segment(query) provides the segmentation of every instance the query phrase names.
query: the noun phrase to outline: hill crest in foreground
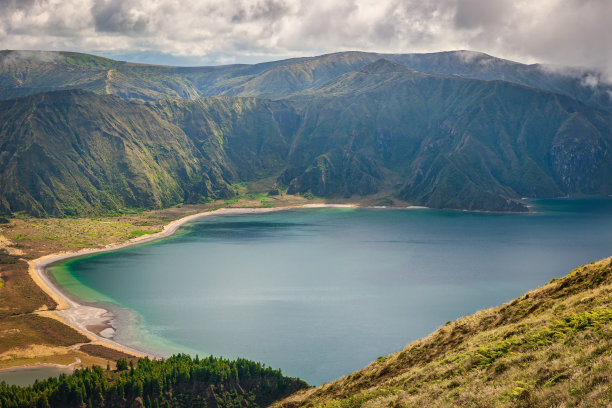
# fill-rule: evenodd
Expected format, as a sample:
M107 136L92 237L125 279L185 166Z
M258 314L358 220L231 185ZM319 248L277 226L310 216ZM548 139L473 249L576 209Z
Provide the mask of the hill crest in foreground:
M322 386L301 391L271 406L278 408L317 407L323 408L459 406L480 407L607 407L612 401L612 257L576 269L569 274L508 303L448 323L426 338L414 342L399 352L380 358L361 370Z

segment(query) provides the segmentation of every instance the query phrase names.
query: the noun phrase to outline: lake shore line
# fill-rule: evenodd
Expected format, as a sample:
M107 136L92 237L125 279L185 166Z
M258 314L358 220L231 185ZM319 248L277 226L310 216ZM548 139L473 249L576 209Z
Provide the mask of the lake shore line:
M94 249L86 249L74 252L63 252L46 255L28 262L29 266L29 273L34 282L58 304L55 310L41 310L40 313L59 320L86 336L94 343L139 357L160 358L160 356L145 352L113 340L115 330L111 324L114 316L109 310L81 303L73 299L52 281L46 270L53 265L77 257L118 250L138 245L169 237L176 233L180 227L187 223L197 219L209 216L255 214L296 209L321 208L357 208L356 204L307 204L291 206L254 208L244 208L236 207L224 208L192 214L173 221L164 226L163 230L157 233L135 238L123 243Z
M69 364L47 363L39 363L41 362L25 364L16 366L0 367L0 374L25 370L32 369L43 368L47 367L60 369L73 370L77 368L81 364L81 360L77 358L75 361Z

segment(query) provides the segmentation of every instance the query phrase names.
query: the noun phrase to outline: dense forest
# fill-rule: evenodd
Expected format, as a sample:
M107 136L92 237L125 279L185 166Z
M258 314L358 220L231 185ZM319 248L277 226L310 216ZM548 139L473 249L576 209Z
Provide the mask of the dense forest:
M72 374L37 382L28 388L0 383L0 408L35 407L229 407L252 407L265 406L298 390L307 387L306 383L298 379L284 377L280 371L245 359L229 360L210 356L202 359L179 353L165 360L139 359L136 364L123 360L117 361L117 370L104 369L98 366L77 370Z

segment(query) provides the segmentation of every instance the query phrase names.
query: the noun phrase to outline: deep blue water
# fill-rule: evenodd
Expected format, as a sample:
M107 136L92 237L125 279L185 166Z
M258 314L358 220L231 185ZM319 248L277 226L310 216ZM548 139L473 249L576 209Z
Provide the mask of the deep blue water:
M118 341L159 353L185 352L249 358L282 369L285 374L300 377L313 384L334 380L431 332L447 321L513 299L582 264L612 255L612 199L537 201L535 214L498 214L427 210L323 209L294 210L255 215L207 217L184 227L176 237L132 248L73 260L53 269L52 274L68 290L87 302L99 302L118 314Z

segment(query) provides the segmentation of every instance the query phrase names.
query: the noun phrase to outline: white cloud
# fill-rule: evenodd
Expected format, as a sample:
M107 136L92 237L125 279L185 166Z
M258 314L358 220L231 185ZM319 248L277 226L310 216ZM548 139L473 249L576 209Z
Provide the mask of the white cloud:
M588 73L582 78L581 83L584 87L585 86L592 88L596 88L600 82L599 77L600 76L590 73Z
M467 49L485 52L492 55L521 61L583 66L603 70L608 78L612 78L612 32L608 19L612 14L612 2L593 0L338 0L0 0L0 48L93 51L111 55L162 55L180 57L185 61L216 63L227 61L245 62L324 53L345 50L356 50L404 53Z

